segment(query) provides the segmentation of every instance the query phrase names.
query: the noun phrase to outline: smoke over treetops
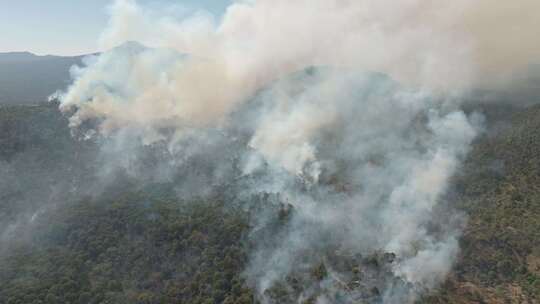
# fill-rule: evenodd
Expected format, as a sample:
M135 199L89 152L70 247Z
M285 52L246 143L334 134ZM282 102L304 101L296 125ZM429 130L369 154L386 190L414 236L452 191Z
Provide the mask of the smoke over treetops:
M267 198L258 202L292 207L286 226L265 234L271 215L261 211L253 220L252 238L255 243L245 275L263 303L272 301L269 291L292 272L310 268L336 251L367 256L382 252L396 255L384 271L366 284L380 290L383 303L409 303L444 279L459 251L457 239L464 219L442 200L450 180L482 126L481 114L465 114L460 108L462 93L477 87L493 88L540 59L540 42L535 33L540 2L532 0L497 3L486 0L431 1L265 0L234 2L220 20L201 11L180 19L168 9L146 9L133 1L119 0L110 7L111 21L101 38L102 47L112 50L86 59L85 66L72 69L74 83L58 97L74 131L89 137L100 136L110 141L103 149L114 164L132 166L133 162L124 160L140 146L162 146L164 155L156 177L176 178L180 195L206 195L217 185L227 185L231 201L259 195ZM350 301L367 296L361 291L345 293L333 283L350 275L328 265L331 275L321 282L307 282L295 301L315 297L318 303L332 303L344 298ZM152 48L133 43L114 48L125 41L138 41Z

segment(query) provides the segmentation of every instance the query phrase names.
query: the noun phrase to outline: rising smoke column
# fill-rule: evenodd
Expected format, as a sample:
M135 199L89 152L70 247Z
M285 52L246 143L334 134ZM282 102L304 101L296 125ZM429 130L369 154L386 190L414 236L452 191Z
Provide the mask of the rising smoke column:
M246 276L263 301L267 300L266 291L289 274L305 253L319 250L327 243L326 235L333 235L346 250L366 255L378 252L392 252L398 257L390 272L413 287L384 286L382 297L386 303L413 302L419 291L431 288L444 279L458 251L459 221L440 224L439 232L433 233L429 227L439 220L435 212L452 176L480 128L479 115L467 115L459 109L461 93L476 86L496 86L508 76L536 60L540 44L533 34L535 15L518 15L524 7L529 12L538 11L538 2L525 0L497 5L490 1L431 1L263 0L234 2L220 20L204 12L197 12L187 18L177 18L166 11L145 9L132 0L118 0L110 7L111 21L101 38L102 48L111 50L87 60L86 66L73 69L74 83L60 95L61 109L70 115L70 125L75 130L83 130L87 136L103 136L115 142L116 160L134 145L166 145L172 162L189 165L174 167L190 177L192 159L208 159L208 178L188 185L199 188L248 177L253 179L243 193L275 193L295 209L288 227L270 247L262 244L253 252ZM222 151L239 162L236 169L222 165L230 158L208 155L208 151ZM526 38L526 49L514 43L513 30ZM331 301L329 294L318 294L319 302ZM140 41L151 49L134 43L116 47L125 41ZM345 185L346 191L336 189L338 184Z
M265 159L259 166L269 165L287 171L289 175L270 173L271 177L253 186L261 192L280 193L283 199L294 207L295 212L290 225L275 243L260 245L247 271L249 277L253 277L260 294L264 294L276 281L284 281L292 269L297 269L299 264L306 263L306 268L313 266L305 256L311 252L320 252L339 243L338 248L343 251L369 255L379 252L392 252L400 259L391 269L395 275L421 289L429 289L444 279L458 250L459 225L441 224L443 232L435 234L429 228L436 216L434 211L440 203L450 178L467 152L470 144L480 128L481 117L474 115L468 117L457 109L443 109L446 101L436 100L421 92L404 89L384 75L329 68L318 68L305 71L279 81L260 97L268 106L263 105L250 144L255 151L248 155L245 168L250 172L258 172L251 158ZM391 286L378 286L386 292L384 296L389 304L412 301L417 294L393 290ZM306 190L298 187L297 180L301 180ZM336 190L339 185L346 185L346 190Z

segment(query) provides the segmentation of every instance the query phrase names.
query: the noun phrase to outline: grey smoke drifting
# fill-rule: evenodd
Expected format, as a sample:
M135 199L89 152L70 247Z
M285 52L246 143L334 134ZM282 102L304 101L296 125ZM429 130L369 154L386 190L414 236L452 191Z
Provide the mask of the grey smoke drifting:
M134 1L118 0L110 7L111 21L101 38L102 48L112 50L86 60L86 66L73 69L74 84L60 95L61 109L70 115L70 127L88 137L102 136L117 144L108 150L116 165L136 146L163 146L168 163L163 166L165 177L180 175L179 194L206 193L215 185L238 183L237 198L263 193L275 195L295 209L288 225L272 242L256 245L246 275L262 301L268 301L267 292L276 282L282 281L300 264L310 267L317 262L304 259L306 252L315 252L330 243L346 251L365 255L391 251L397 257L389 272L407 284L398 288L389 282L379 283L385 303L408 303L414 301L419 292L434 287L445 278L457 254L460 220L441 221L436 212L449 181L481 128L481 115L468 116L460 110L460 93L475 87L497 87L509 77L539 60L540 40L535 37L540 2L524 0L501 4L486 0L429 1L263 0L234 2L220 20L202 11L180 20L167 10L145 9ZM319 303L332 302L333 285L329 283L316 295ZM265 216L262 212L254 221L253 238L265 224ZM138 41L153 48L145 48L135 43L114 47L125 41ZM330 270L336 278L341 275L338 270ZM447 218L460 217L456 214L446 214Z

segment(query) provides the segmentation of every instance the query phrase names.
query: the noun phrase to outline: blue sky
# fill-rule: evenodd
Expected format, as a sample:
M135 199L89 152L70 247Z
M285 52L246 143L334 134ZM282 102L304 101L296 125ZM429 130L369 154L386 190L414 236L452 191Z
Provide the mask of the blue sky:
M106 8L113 0L0 0L0 52L19 51L29 51L38 54L71 55L89 53L97 51L97 38L107 23ZM193 9L205 9L218 16L223 13L230 0L138 0L137 2L142 4L165 3L179 4Z

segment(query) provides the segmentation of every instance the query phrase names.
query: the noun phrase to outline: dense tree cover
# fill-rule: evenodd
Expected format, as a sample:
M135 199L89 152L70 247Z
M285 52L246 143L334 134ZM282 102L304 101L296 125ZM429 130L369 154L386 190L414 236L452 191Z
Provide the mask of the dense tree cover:
M439 295L433 298L433 303L537 303L540 298L540 106L509 112L506 106L501 114L496 108L486 112L496 117L488 117L486 133L478 140L463 167L462 173L456 177L452 200L468 215L468 222L461 241L461 256L452 276L442 288Z
M0 250L0 303L253 303L253 292L243 275L254 238L260 239L283 230L292 211L287 205L273 206L273 221L257 235L248 235L250 224L249 209L224 202L230 196L226 187L212 199L179 201L168 185L151 185L142 190L127 182L118 183L115 191L97 197L80 200L80 188L70 190L74 185L54 184L57 177L69 175L80 184L86 181L95 145L74 140L54 104L36 106L0 107L0 166L4 177L14 176L15 182L0 181L0 223L9 223L0 230L0 245L9 245L9 250ZM485 135L478 139L448 195L448 199L468 217L461 243L462 250L458 262L446 283L419 302L424 303L538 303L540 296L540 123L540 106L522 110L492 105L481 111L488 113ZM358 294L358 303L377 301L380 297L377 280L385 280L394 256L383 252L370 256L356 256L340 251L339 244L303 255L316 267L295 269L285 280L268 289L267 296L276 303L288 303L310 288L312 297L305 298L305 303L313 303L315 297L322 292L333 296L332 301L338 303L342 297ZM9 243L2 243L3 231L30 209L33 223ZM39 197L48 188L56 189L53 196ZM340 278L334 277L330 269L336 269L347 276ZM48 208L34 214L35 206L45 204ZM69 191L76 191L75 196L65 196ZM264 196L250 199L265 200L271 199Z
M132 194L110 202L85 201L55 210L42 218L34 232L34 240L15 249L0 260L0 303L142 303L251 303L252 295L240 275L245 265L246 255L242 244L246 230L246 216L242 211L225 208L220 204L209 202L191 202L187 204L174 201L162 201Z
M66 127L67 119L60 114L57 108L59 104L53 103L43 103L43 104L23 106L0 106L0 160L9 161L15 157L31 151L38 153L52 152L55 151L46 147L60 147L63 149L56 149L55 154L41 155L41 161L57 162L68 157L77 152L77 149L88 149L84 142L80 142L74 141L71 137L69 129Z
M160 198L148 195L149 191L139 193L127 194L113 200L87 200L53 209L40 216L30 231L32 238L26 242L14 243L12 249L0 259L0 303L139 303L143 304L166 303L257 303L243 275L253 243L247 236L249 212L220 202L198 201L184 202L170 199L168 194ZM331 246L316 252L305 252L301 261L318 260L315 267L298 267L283 281L276 284L265 293L271 303L295 303L301 293L310 295L302 303L315 303L316 297L324 293L337 303L352 297L362 300L376 301L381 295L377 286L392 278L391 267L394 255L381 253L370 256L352 255ZM287 210L282 206L274 209L275 219L257 236L258 240L287 227ZM328 271L327 267L340 272L340 278Z
M6 231L8 226L19 220L23 216L30 216L42 207L61 202L69 201L73 198L84 196L88 190L77 185L87 185L93 177L90 173L95 165L96 146L90 142L78 141L71 136L67 123L67 119L59 113L57 104L49 103L29 106L0 106L0 252L2 248L2 234Z

